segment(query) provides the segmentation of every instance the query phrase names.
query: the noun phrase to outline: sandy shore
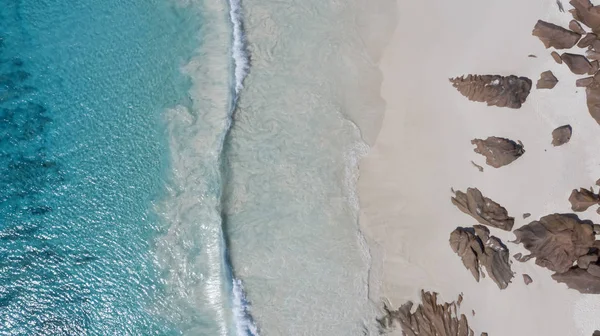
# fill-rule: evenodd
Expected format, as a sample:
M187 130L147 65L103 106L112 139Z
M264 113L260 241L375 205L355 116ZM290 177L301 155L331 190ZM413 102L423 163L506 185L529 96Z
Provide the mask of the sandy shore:
M488 2L473 0L448 1L444 0L420 1L397 0L399 23L379 65L383 74L382 96L387 104L381 131L368 156L361 162L359 186L362 229L371 247L373 266L370 279L370 295L374 301L388 300L394 308L410 299L416 300L420 289L438 291L446 301L454 300L459 293L464 292L463 310L476 333L486 331L493 335L591 335L594 329L600 329L600 320L593 316L600 311L597 297L581 295L552 280L549 272L531 263L512 263L516 275L509 287L501 292L488 277L477 283L448 245L449 233L458 226L470 226L477 223L452 206L450 187L460 190L473 186L505 207L516 220L515 229L548 213L571 212L568 197L572 189L592 186L600 176L600 159L596 145L600 140L600 127L588 114L583 90L575 87L576 77L563 65L556 64L542 43L530 33L538 18L566 26L571 19L569 12L561 13L553 0L511 0ZM528 76L535 83L544 70L552 70L560 82L553 90L533 90L524 106L517 110L489 107L482 103L469 102L450 85L447 78L472 73ZM474 153L470 139L500 136L523 141L526 154L509 166L497 169L485 165L483 157ZM571 124L574 136L569 144L556 148L551 147L551 133L554 128L565 124ZM514 234L492 229L492 233L506 242L514 238ZM579 216L599 222L598 216L592 209ZM522 273L530 274L534 282L527 287L523 282ZM471 159L486 168L482 174L471 165ZM512 254L523 251L517 245L507 243ZM523 212L533 214L527 221L522 218ZM571 7L564 0L565 10Z

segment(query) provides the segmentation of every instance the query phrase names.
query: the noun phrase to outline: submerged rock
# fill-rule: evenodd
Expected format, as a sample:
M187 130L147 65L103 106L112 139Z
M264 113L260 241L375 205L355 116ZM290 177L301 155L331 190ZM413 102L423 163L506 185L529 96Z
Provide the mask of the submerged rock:
M575 261L581 256L586 255L594 243L595 239L592 225L581 221L577 216L569 214L553 214L542 217L539 221L534 221L514 231L516 238L515 243L522 243L526 249L530 251L532 257L536 257L536 264L556 272L561 273L567 272L572 266Z
M492 200L483 196L481 192L476 188L468 188L466 193L459 191L455 191L455 197L451 198L452 203L456 206L463 212L473 217L481 224L501 229L507 231L511 231L514 224L514 218L509 216L507 210Z
M552 143L553 146L560 146L566 143L568 143L572 135L572 129L570 125L563 125L553 130L552 135L553 138Z
M555 87L555 86L558 82L558 80L550 70L541 73L540 78L537 82L536 87L538 89L551 89Z
M481 225L477 225L472 228L457 228L451 233L449 241L453 251L459 255L465 267L471 272L475 279L479 282L482 272L481 268L484 267L490 278L497 284L500 289L505 289L511 281L514 276L509 261L509 251L499 238L490 235L489 229Z
M479 139L475 139L470 142L475 145L476 145L475 152L486 157L486 164L495 168L499 168L511 163L523 155L525 152L523 145L521 144L505 138L495 137L489 137L485 140Z
M573 47L581 37L581 35L575 32L571 31L559 26L539 19L533 30L532 34L540 39L546 48L554 47L556 49L569 49Z
M421 297L422 303L418 305L413 314L413 302L409 301L396 310L391 310L387 307L384 307L386 315L378 321L383 332L390 331L393 327L395 323L399 324L404 335L409 336L473 336L474 332L469 326L465 314L458 315L458 308L456 302L438 304L437 299L437 293L433 293L421 291Z
M493 106L515 108L520 108L527 98L530 92L532 84L531 80L525 77L492 75L469 75L465 77L450 78L450 81L457 90L471 101L486 102L488 106Z
M585 56L576 54L566 53L561 54L561 58L564 62L574 74L581 75L586 74L591 71L592 67L591 63L589 61Z
M576 212L581 212L587 210L591 206L598 204L600 201L600 197L591 190L588 190L584 188L580 188L578 192L577 188L573 190L569 198L569 202L571 203L571 209Z

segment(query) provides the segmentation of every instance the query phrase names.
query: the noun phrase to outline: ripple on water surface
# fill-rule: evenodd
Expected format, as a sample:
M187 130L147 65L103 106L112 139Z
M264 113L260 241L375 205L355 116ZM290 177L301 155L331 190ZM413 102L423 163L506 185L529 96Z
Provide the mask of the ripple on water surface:
M190 85L178 69L196 45L197 23L166 1L66 1L0 0L0 321L0 333L14 335L158 335L179 334L178 326L161 316L164 307L162 284L152 256L152 239L162 228L152 211L152 202L163 197L164 180L168 169L168 153L162 118L165 109L182 102Z

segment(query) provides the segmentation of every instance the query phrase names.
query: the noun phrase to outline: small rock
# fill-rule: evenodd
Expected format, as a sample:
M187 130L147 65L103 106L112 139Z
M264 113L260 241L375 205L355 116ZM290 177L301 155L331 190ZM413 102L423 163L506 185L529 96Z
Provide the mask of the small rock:
M577 43L577 46L580 48L586 48L592 45L592 42L594 42L598 36L595 35L597 34L591 33L590 33L586 35Z
M579 34L584 35L586 32L576 20L571 20L569 24L569 29Z
M578 42L577 46L581 48L586 48L590 46L595 39L596 41L597 36L595 34L591 33L588 34L587 34Z
M587 74L592 68L592 66L586 57L582 55L567 53L562 53L561 58L564 62L574 74L580 75Z
M600 201L600 196L594 193L593 190L588 190L584 188L580 188L579 190L575 189L572 192L569 198L569 202L571 203L571 209L576 212L581 212L587 210L589 207L599 203Z
M553 59L554 59L556 63L560 64L564 63L563 62L559 54L555 51L554 51L550 53L552 54L551 55Z
M554 130L553 129L552 136L553 137L552 144L554 146L560 146L564 144L568 143L572 135L572 129L570 125L565 125L559 127Z
M576 82L576 86L579 87L586 87L590 85L594 82L594 77L584 77L586 78L577 79Z
M528 275L526 274L522 274L525 285L528 285L533 282L532 278Z
M523 219L525 219L531 216L531 214L529 213L524 213L523 215Z
M537 56L533 54L529 54L528 57L533 58L537 58Z
M586 53L586 57L591 60L600 60L600 53L596 51L589 49L584 53Z
M522 262L526 262L532 258L530 255L524 256L523 257L522 253L518 253L513 256L517 261Z
M480 172L484 172L484 168L481 166L477 164L473 161L471 161L472 165L477 168Z
M596 234L600 234L600 224L593 224L593 230L595 233Z
M554 47L556 49L569 49L573 47L581 37L581 35L577 33L556 25L540 20L539 19L533 30L532 34L540 39L546 48Z
M600 78L599 73L594 76L594 79L592 83L586 87L586 102L588 109L589 114L593 117L596 122L600 124Z
M553 74L550 70L541 73L540 78L537 82L536 87L538 89L551 89L555 87L555 86L558 82L558 80Z
M587 272L592 275L596 277L600 277L600 266L596 264L589 264L588 269L587 267Z

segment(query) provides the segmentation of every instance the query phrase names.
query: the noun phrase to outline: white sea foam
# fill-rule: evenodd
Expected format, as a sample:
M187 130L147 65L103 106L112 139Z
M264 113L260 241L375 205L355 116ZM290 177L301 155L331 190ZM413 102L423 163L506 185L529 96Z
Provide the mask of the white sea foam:
M179 106L168 111L166 115L168 125L173 175L170 185L170 195L159 210L169 225L167 232L158 244L158 258L168 274L166 279L176 308L175 317L186 335L212 335L229 336L236 335L231 308L232 299L229 295L229 281L220 209L221 191L220 157L224 138L230 126L231 110L231 93L230 28L222 13L227 13L227 4L221 0L207 0L202 3L202 20L206 29L202 32L201 45L192 59L181 70L192 79L192 86L189 92L192 103L189 107Z
M232 25L233 40L232 45L232 56L234 64L234 79L236 99L243 87L243 82L250 68L249 56L247 50L245 37L243 29L243 17L241 4L241 0L229 0L230 10L230 18Z
M249 312L249 305L245 295L244 289L241 280L233 278L232 283L234 319L235 319L237 335L240 336L259 336L258 330Z

